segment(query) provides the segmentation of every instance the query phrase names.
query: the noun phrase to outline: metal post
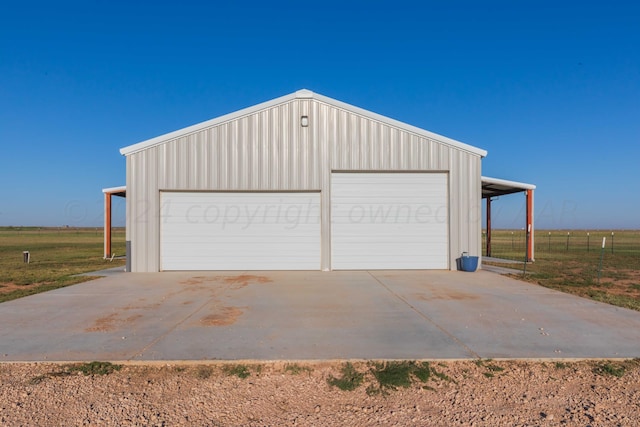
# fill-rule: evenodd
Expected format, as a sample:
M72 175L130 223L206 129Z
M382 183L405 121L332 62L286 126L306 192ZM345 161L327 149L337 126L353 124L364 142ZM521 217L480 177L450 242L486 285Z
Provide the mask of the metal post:
M590 252L590 235L588 231L587 234L587 251Z
M526 231L525 238L525 248L528 248L528 245L530 236L531 228L531 224L529 224ZM527 263L529 256L529 254L527 250L525 250L524 264L523 273L523 278L526 274L526 271Z
M549 232L548 235L548 251L551 252L551 232Z
M614 232L612 232L611 235L611 252L613 255L614 251Z
M606 237L603 237L602 244L601 254L599 266L598 271L598 278L597 282L599 286L600 283L601 273L602 270L603 258L605 247Z
M567 235L566 248L567 253L569 249L569 242L570 236L570 232L568 232Z
M105 199L104 204L105 209L104 216L104 259L109 258L112 254L112 225L111 221L112 207L112 194L108 192L104 194Z
M486 253L487 257L492 257L491 238L491 232L492 234L491 225L491 197L487 197L486 202Z
M527 233L529 234L525 249L529 261L534 261L534 249L535 245L534 238L535 240L534 229L534 215L533 210L534 206L534 201L533 197L534 193L533 190L526 190L525 194L526 200L526 215Z

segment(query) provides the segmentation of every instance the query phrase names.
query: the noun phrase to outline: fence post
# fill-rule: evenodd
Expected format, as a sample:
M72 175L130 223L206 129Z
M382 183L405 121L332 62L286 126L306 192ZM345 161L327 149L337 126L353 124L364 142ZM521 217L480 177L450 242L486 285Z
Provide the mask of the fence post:
M611 252L613 255L614 251L614 232L612 232L611 235Z
M570 232L568 232L567 235L566 248L567 253L569 249L569 242L570 236Z
M548 235L548 252L551 252L551 233L549 230Z
M587 232L587 250L589 253L590 249L590 234L591 233Z
M602 271L603 257L605 249L605 247L606 237L603 237L602 244L601 254L599 266L598 271L598 282L597 280L598 285L600 284L601 272Z
M528 224L525 236L525 255L524 260L523 277L526 276L526 272L528 257L528 244L530 236L531 228L531 224Z

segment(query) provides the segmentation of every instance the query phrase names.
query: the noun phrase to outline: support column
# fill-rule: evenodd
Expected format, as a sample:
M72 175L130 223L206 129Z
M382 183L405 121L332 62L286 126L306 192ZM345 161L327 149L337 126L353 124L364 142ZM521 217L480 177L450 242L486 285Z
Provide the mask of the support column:
M486 200L486 256L491 258L491 201L491 197L487 197Z
M533 192L535 191L530 189L526 191L526 228L529 233L528 245L526 249L527 253L527 261L534 261L534 219L533 215L534 199Z
M112 253L112 238L111 231L112 227L111 220L111 213L112 209L111 204L112 198L112 194L108 192L103 193L105 197L104 228L104 259L110 258Z

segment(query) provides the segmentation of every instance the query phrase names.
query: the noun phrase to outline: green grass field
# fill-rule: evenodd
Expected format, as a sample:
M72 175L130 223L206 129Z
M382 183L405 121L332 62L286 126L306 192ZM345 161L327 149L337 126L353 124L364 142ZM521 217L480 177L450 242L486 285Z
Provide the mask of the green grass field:
M535 262L528 264L525 280L555 289L623 307L640 310L640 230L620 230L612 231L540 230L535 232ZM525 248L525 236L523 230L492 230L492 257L516 260L524 260ZM606 237L605 250L601 250L603 237ZM518 269L523 270L522 265L514 265ZM524 278L520 273L515 277ZM599 274L601 258L602 269ZM504 266L514 268L513 264Z
M82 282L91 279L86 277L74 277L74 275L122 265L124 261L116 258L112 262L103 259L103 232L101 228L82 229L26 227L0 227L0 302ZM125 255L125 229L114 229L112 233L113 243L112 248L115 255ZM23 262L23 251L30 251L32 261L28 264Z

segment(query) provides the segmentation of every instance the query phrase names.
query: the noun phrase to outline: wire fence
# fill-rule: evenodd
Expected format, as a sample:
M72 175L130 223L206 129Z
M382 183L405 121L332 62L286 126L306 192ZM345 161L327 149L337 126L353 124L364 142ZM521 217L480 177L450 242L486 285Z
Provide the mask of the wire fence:
M536 256L547 254L600 252L604 243L604 250L608 253L615 254L640 255L640 230L616 230L612 231L598 230L583 231L571 230L536 230L534 234L534 248ZM492 230L491 241L491 256L512 259L518 259L523 258L525 253L526 237L525 230ZM483 255L487 256L487 237L486 230L483 230Z

